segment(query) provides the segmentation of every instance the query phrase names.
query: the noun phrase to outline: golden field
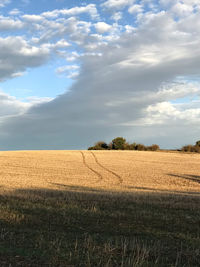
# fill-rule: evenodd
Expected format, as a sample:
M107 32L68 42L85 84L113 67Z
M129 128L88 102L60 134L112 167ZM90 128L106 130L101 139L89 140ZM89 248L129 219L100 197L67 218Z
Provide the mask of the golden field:
M181 193L198 194L200 191L200 154L174 153L165 152L121 151L19 151L15 152L0 152L0 163L1 167L0 176L0 188L1 192L18 189L28 188L32 189L36 188L61 189L83 187L98 188L104 190L131 191L152 191L168 193Z
M132 267L199 266L200 256L200 154L163 152L117 151L22 151L18 152L0 152L0 266L41 267L92 266L109 267Z

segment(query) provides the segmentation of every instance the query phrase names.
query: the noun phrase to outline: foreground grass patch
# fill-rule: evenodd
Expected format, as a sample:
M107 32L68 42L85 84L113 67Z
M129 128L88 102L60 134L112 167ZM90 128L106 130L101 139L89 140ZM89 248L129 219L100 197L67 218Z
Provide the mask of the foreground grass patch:
M18 190L9 194L0 195L0 266L42 266L168 266L198 266L200 259L200 196L152 194L134 193L123 193L100 191L88 188L74 187L62 187L62 190Z

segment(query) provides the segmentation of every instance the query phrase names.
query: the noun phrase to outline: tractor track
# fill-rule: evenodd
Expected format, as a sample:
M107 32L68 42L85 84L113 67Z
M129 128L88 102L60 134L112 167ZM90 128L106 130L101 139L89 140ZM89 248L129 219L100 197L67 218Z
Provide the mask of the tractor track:
M85 156L83 152L81 150L80 152L82 156L83 162L83 163L85 166L86 167L91 171L96 174L99 178L98 181L95 182L99 182L103 180L103 176L98 172L92 168L87 164Z
M119 175L113 171L104 166L99 162L97 157L96 156L93 152L90 152L93 156L97 165L101 166L100 167L113 175L118 179L120 185L121 184L123 183L123 178Z

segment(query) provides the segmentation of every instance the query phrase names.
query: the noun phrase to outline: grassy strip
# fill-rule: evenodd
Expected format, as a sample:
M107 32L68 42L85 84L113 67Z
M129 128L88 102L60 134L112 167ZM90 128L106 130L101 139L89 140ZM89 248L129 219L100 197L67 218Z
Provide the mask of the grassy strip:
M121 193L93 191L89 188L73 188L74 191L66 188L66 190L18 190L10 194L0 196L0 266L7 266L198 266L200 259L200 196L167 195L159 194Z

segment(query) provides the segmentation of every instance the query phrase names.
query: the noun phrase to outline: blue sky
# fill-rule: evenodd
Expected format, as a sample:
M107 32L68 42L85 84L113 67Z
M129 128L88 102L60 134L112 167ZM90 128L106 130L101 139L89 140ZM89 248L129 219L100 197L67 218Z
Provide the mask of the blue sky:
M74 149L85 148L98 140L108 141L118 135L123 135L128 141L142 142L146 144L157 143L164 148L172 148L179 147L188 143L193 143L199 138L200 102L200 71L200 5L199 0L131 0L75 1L56 0L57 1L0 0L0 148L5 149Z

